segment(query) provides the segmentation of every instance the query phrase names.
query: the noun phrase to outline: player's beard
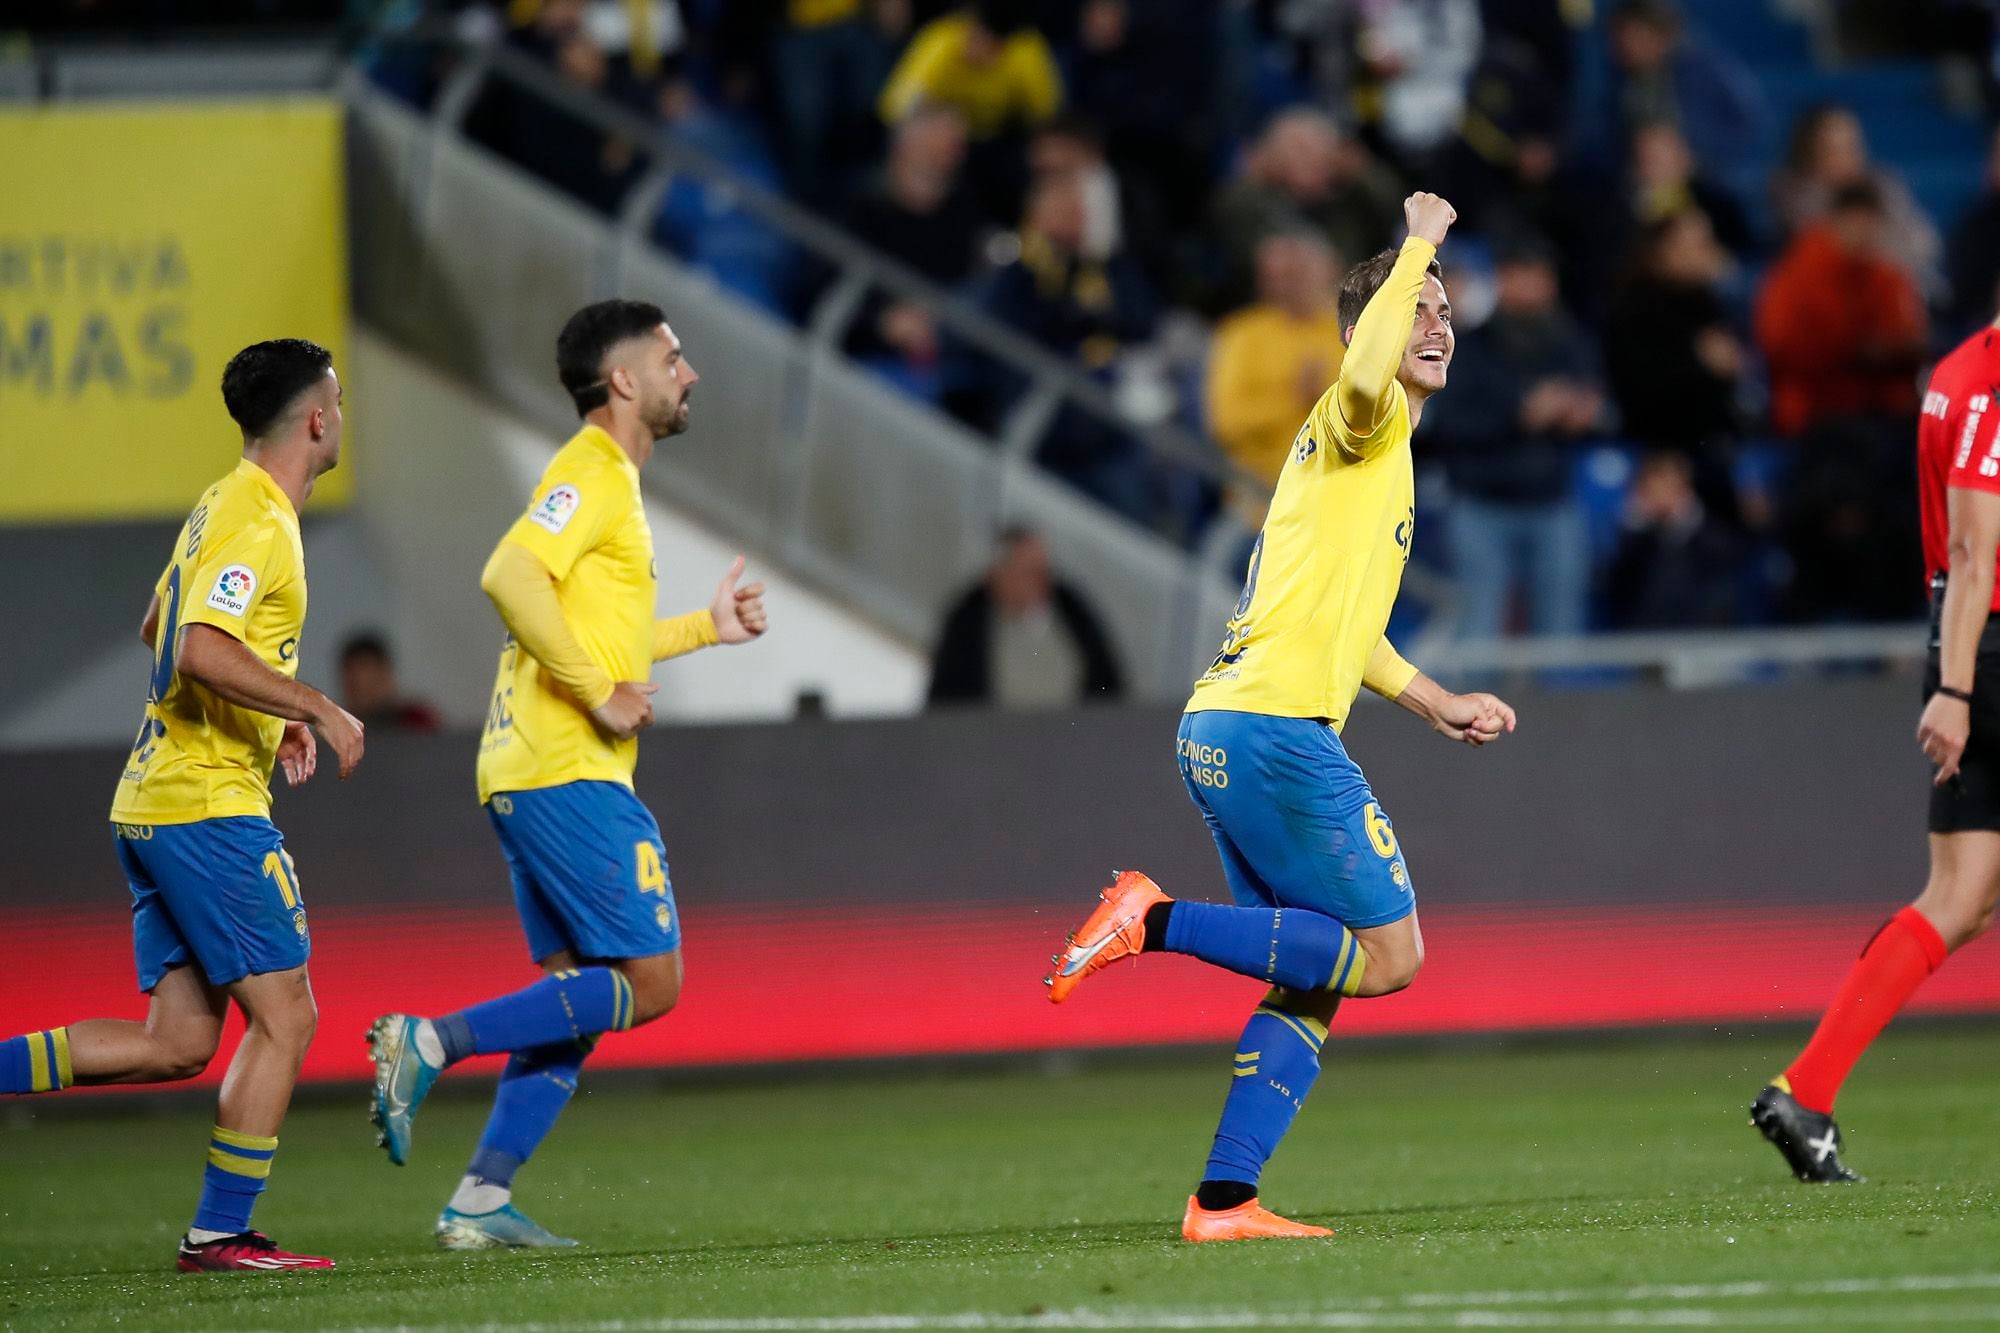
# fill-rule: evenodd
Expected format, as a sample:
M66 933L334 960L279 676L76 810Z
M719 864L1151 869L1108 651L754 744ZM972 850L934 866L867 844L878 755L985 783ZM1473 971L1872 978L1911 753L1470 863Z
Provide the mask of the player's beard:
M683 433L689 428L690 420L689 397L684 394L681 399L663 414L648 414L647 425L656 441Z

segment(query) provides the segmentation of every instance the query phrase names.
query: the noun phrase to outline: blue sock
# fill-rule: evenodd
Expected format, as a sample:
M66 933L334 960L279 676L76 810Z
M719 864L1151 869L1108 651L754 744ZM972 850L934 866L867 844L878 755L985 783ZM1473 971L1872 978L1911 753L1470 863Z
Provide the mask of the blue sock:
M267 1182L279 1140L274 1137L251 1136L216 1127L212 1132L202 1194L192 1225L197 1229L233 1234L249 1231L252 1211Z
M480 1184L510 1188L516 1172L531 1156L552 1128L575 1091L576 1082L592 1043L567 1042L515 1053L502 1073L492 1111L467 1173Z
M1172 905L1162 947L1167 951L1190 955L1222 968L1284 988L1298 990L1334 990L1351 995L1360 982L1365 957L1348 929L1332 917L1301 909L1252 908L1177 900Z
M520 990L433 1021L449 1065L473 1054L526 1051L565 1043L632 1026L633 994L630 982L614 968L590 967L554 973Z
M1280 1012L1267 999L1246 1024L1235 1058L1234 1075L1206 1168L1205 1179L1257 1185L1264 1166L1291 1125L1319 1073L1319 1051L1327 1030L1317 1020Z
M63 1090L73 1083L67 1028L56 1028L30 1033L0 1042L0 1094L25 1094Z

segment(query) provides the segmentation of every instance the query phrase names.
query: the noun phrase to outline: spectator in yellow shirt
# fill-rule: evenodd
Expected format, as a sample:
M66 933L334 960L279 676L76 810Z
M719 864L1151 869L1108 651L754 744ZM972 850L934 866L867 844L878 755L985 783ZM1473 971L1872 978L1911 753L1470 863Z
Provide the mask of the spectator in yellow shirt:
M1323 238L1311 231L1293 230L1271 234L1255 250L1257 302L1224 318L1214 336L1207 375L1206 404L1209 430L1233 462L1271 486L1275 484L1299 424L1339 374L1343 350L1337 307L1338 259Z
M1019 5L1002 0L985 0L934 20L916 33L890 76L879 101L883 120L894 125L921 102L941 102L961 111L974 141L986 141L1045 122L1059 110L1064 99L1060 73L1044 37L1018 17Z

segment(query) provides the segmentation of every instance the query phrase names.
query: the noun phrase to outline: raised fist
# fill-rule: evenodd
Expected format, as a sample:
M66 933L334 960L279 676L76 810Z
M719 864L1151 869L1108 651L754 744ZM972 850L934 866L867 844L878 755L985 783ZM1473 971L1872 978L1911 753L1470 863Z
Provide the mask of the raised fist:
M1403 203L1408 234L1426 239L1434 246L1441 246L1449 229L1457 217L1455 209L1441 196L1425 192L1417 192L1409 196Z

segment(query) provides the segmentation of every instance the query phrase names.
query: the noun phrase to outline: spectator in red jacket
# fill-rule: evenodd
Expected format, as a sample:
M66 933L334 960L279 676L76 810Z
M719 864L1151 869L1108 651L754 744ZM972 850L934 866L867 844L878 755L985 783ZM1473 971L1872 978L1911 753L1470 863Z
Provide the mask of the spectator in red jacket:
M1757 298L1756 335L1770 369L1772 426L1783 435L1797 435L1825 417L1906 413L1916 410L1917 371L1925 356L1927 313L1911 277L1886 251L1887 214L1879 188L1866 181L1844 187L1834 198L1825 219L1802 227L1774 266Z

